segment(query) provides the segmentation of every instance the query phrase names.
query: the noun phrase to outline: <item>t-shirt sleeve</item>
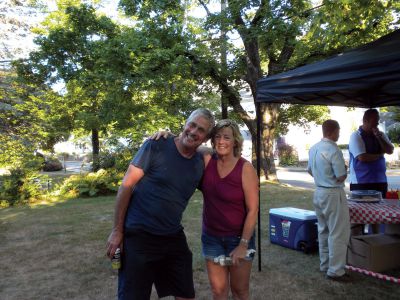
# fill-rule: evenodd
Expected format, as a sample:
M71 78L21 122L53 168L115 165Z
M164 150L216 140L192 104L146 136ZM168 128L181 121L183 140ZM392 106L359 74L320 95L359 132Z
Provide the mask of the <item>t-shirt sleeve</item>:
M134 157L131 162L131 164L143 170L144 174L145 173L150 169L152 158L151 160L152 154L153 150L154 151L153 147L154 141L150 140L147 140L140 148Z
M355 158L359 155L365 153L366 153L366 148L361 136L356 132L350 136L349 147L349 151L353 156Z

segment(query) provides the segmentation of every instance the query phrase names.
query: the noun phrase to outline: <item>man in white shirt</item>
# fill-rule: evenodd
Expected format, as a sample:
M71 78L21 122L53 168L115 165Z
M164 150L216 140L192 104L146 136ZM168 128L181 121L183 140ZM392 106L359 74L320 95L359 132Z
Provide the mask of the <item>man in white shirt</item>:
M318 221L318 232L320 263L320 270L326 273L327 278L337 281L345 282L349 281L349 277L345 271L347 248L350 235L349 209L348 209L346 196L343 188L347 173L343 155L336 143L339 137L340 128L338 122L334 120L327 120L322 125L323 137L321 141L312 146L309 152L308 172L313 176L316 187L313 200L314 205Z

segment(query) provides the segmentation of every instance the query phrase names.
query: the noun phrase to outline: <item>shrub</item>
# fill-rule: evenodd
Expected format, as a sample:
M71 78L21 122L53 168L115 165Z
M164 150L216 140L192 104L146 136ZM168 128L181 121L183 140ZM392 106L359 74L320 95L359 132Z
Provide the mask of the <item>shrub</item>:
M122 179L122 175L112 170L108 170L100 169L99 171L87 174L73 175L64 181L58 189L58 193L61 195L70 196L94 196L105 195L115 193L118 189Z
M59 159L55 157L46 157L43 166L43 171L48 172L54 171L58 171L63 169L63 166Z
M282 144L278 146L279 164L282 166L292 166L297 165L299 161L297 151L290 145L286 144Z
M0 176L0 201L4 202L8 206L12 206L16 204L25 204L32 200L41 198L42 193L42 189L41 182L45 181L45 176L41 175L35 171L23 168L14 168L9 170L9 174L7 174Z
M342 150L347 150L348 148L348 144L338 144L338 148Z
M102 169L112 169L118 172L124 172L126 171L133 156L132 155L132 150L127 147L121 147L114 152L104 152L100 153L99 157L100 167Z
M99 155L99 165L101 169L110 169L114 167L115 165L116 160L115 157L116 155L112 153L108 152L101 152Z
M400 127L394 127L388 131L388 136L392 143L396 143L396 144L400 143Z
M131 149L125 148L118 152L115 158L115 168L117 172L125 172L127 169L133 157Z

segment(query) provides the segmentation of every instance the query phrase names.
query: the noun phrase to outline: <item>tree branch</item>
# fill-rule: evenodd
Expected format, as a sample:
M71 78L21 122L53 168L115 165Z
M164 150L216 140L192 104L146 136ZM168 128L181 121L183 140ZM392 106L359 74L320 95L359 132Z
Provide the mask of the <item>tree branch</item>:
M262 0L260 5L256 12L256 13L252 21L251 22L251 27L253 28L259 26L259 23L263 20L265 16L264 12L268 9L270 8L269 3L269 1L266 1Z
M229 103L247 126L248 126L249 130L255 130L255 122L250 116L243 108L240 102L241 98L238 92L232 87L212 64L208 64L208 66L206 70L206 74L212 78L220 87L222 91L226 94ZM200 59L194 54L189 52L185 52L184 55L191 60L194 65L200 64Z
M212 15L207 6L204 2L205 1L199 0L198 0L200 4L204 9L206 12L208 16L211 16Z

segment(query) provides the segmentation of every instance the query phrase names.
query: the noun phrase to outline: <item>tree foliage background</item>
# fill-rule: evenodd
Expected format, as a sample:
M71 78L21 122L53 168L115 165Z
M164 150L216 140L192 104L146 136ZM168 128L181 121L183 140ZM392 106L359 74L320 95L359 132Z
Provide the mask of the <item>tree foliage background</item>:
M217 116L234 118L246 125L252 135L254 146L256 133L256 119L243 108L241 91L248 90L254 97L256 93L256 81L262 77L279 73L335 54L374 40L399 27L400 2L393 0L365 0L361 1L335 0L314 1L304 0L257 1L239 0L132 1L128 0L119 1L119 18L109 18L96 9L105 1L58 0L57 9L47 14L46 20L35 29L37 49L31 52L29 58L18 62L18 73L24 84L37 88L50 90L56 84L61 84L65 87L52 97L40 97L41 107L66 108L63 114L58 114L74 133L91 134L95 161L101 149L101 140L123 137L136 146L144 135L165 127L178 132L189 112L196 107L205 106L215 111ZM328 107L310 107L294 105L262 104L262 165L264 172L270 176L274 174L273 153L273 143L276 136L285 132L290 124L305 126L311 121L319 123L328 115ZM227 113L218 109L220 100L228 107ZM66 128L58 128L61 137ZM42 131L47 135L48 129L44 126ZM36 5L43 4L35 0Z

